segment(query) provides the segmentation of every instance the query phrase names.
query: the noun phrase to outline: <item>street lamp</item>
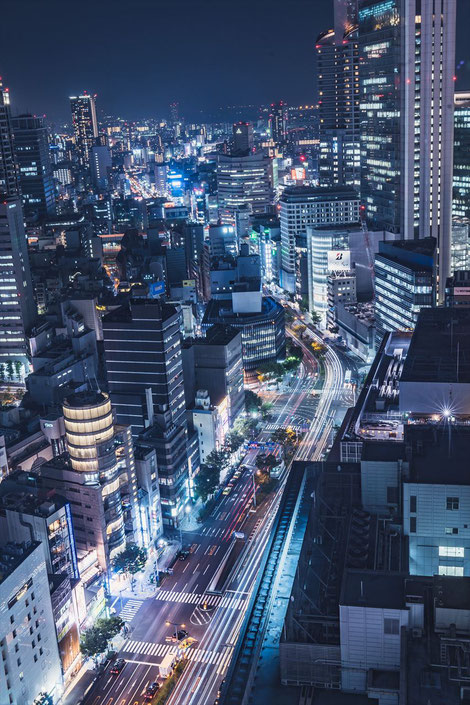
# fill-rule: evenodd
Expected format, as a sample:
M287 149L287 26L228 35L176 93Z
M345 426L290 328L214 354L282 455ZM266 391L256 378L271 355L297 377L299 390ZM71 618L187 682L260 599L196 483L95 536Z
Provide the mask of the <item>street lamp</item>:
M178 639L178 628L182 628L183 629L185 628L185 624L184 623L178 624L180 623L175 623L167 620L166 622L166 626L174 626L175 628L175 637L176 641L180 641Z

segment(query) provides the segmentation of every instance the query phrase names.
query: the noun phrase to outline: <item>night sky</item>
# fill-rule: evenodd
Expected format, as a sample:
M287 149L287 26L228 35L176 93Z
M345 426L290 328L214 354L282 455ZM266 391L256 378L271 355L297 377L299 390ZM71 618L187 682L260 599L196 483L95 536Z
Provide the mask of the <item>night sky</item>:
M50 120L70 120L68 96L87 90L98 94L98 109L131 119L166 116L170 101L179 100L181 113L193 118L201 111L208 113L226 105L259 105L283 98L293 105L315 100L314 77L314 45L317 34L332 25L332 0L157 0L13 0L3 3L0 24L0 74L12 93L13 110L47 115ZM465 62L458 70L457 90L470 88L470 46L468 40L468 27L470 20L470 0L458 0L457 63Z

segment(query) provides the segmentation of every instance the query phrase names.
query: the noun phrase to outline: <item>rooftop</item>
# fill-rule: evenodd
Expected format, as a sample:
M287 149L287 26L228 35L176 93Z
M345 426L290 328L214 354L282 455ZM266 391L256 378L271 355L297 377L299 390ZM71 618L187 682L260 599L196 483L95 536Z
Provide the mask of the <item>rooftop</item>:
M98 391L90 390L75 393L64 400L64 407L70 407L77 408L101 405L106 402L109 398L107 394Z
M39 542L19 543L9 542L0 547L0 584L34 551L40 544Z
M285 188L279 201L301 201L306 199L323 201L324 200L360 200L357 191L352 187L345 186L323 187L315 187L301 185Z
M409 470L409 482L449 485L470 485L470 476L468 472L468 460L470 444L470 428L460 425L451 427L446 423L441 422L430 425L413 424L405 426L405 441L410 459Z
M400 382L419 382L470 383L470 308L430 308L421 310L415 330L412 337Z

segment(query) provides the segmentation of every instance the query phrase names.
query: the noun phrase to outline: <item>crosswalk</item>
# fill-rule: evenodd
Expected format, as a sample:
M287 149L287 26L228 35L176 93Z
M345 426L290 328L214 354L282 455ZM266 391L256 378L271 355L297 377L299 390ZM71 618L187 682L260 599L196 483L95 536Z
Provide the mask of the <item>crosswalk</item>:
M129 599L122 610L119 615L125 622L130 623L137 613L144 601L142 600Z
M157 657L162 659L168 654L177 655L178 647L172 644L162 644L149 642L133 641L125 642L121 650L123 653L136 655L143 660L149 657ZM191 661L216 665L219 663L225 654L224 650L221 652L190 647L185 650L184 657Z
M310 428L310 424L306 423L302 424L293 424L288 422L290 421L285 421L283 424L273 423L264 424L263 429L267 431L274 431L280 428L285 428L288 426L297 432L307 432Z
M207 595L196 593L180 592L172 590L160 590L154 598L159 601L183 603L199 605L200 604L207 604L208 607L218 607L230 609L240 609L246 597L235 594L217 595Z

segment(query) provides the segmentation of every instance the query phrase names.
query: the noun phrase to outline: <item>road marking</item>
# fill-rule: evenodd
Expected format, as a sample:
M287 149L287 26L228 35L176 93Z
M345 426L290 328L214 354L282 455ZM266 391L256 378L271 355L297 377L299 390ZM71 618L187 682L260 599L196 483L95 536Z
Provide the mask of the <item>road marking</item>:
M193 572L193 576L195 574L200 564L201 563L198 563L195 568Z
M189 563L188 562L182 572L184 573L187 569L189 567Z
M129 623L131 622L139 610L142 605L144 600L129 599L126 603L124 607L118 615L125 621Z
M205 574L210 567L210 566L209 564L203 572L203 575L205 575Z

